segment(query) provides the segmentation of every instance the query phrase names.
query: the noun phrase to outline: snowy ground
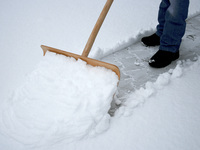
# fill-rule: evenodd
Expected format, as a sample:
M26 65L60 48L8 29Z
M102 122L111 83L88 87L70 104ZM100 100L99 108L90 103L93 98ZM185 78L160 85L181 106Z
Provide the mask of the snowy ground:
M200 110L200 97L199 93L200 85L199 78L200 70L199 51L200 29L199 25L200 21L199 10L199 0L191 1L189 16L197 16L187 21L187 31L184 37L181 47L181 56L179 61L172 63L169 67L157 70L149 67L146 61L159 47L152 48L144 47L138 42L142 36L152 33L156 24L158 6L160 1L133 0L114 1L112 8L102 28L92 51L92 56L105 61L111 62L119 66L122 75L115 100L120 107L113 105L111 113L115 112L115 117L110 117L107 115L100 127L108 127L98 133L99 129L95 134L88 134L90 130L97 129L93 126L87 130L83 131L84 137L80 136L73 131L70 137L67 132L61 132L64 130L62 117L65 117L63 111L58 112L52 107L55 103L56 108L65 108L56 101L38 101L38 103L32 103L35 97L43 96L40 91L38 95L33 96L29 95L27 91L34 93L40 89L36 87L34 81L38 81L40 77L40 73L47 73L52 69L42 69L38 74L34 74L35 67L38 62L42 60L42 52L39 48L40 43L78 53L82 50L93 25L104 4L104 1L93 1L89 0L83 1L70 0L55 2L51 0L39 0L33 1L21 0L20 2L13 0L11 1L0 1L0 15L1 25L0 32L1 66L0 105L1 110L0 125L0 149L10 150L45 149L52 150L62 149L79 150L84 149L128 150L135 149L139 150L154 149L198 150L200 147L200 122L199 118ZM47 128L47 123L43 116L33 116L41 113L37 111L49 110L45 113L52 113L51 107L62 121L52 125L51 122ZM29 138L23 138L23 134L29 133L29 131L24 131L22 127L31 127L34 137L36 143L33 143L31 133ZM24 119L19 117L29 116L28 112L32 112L32 117L39 121L34 123L28 118ZM30 106L30 103L39 108L38 110L14 106ZM57 87L65 87L67 83L59 82L54 82ZM46 85L50 85L50 78L49 77L44 80ZM97 121L94 125L98 125L98 116L100 113L92 117ZM21 85L28 83L28 88L21 89ZM27 82L27 72L28 76L32 75L31 82ZM18 114L12 112L13 108L18 108ZM104 107L99 107L95 105L91 105L96 110ZM81 103L79 108L84 108L81 106L88 106L88 104ZM72 142L66 136L76 140ZM35 130L37 125L42 130ZM79 122L78 126L82 127L83 123ZM38 142L37 136L43 139ZM76 114L81 114L78 108ZM87 117L86 122L92 122ZM62 69L57 68L62 74ZM106 108L110 105L106 103ZM66 108L66 113L70 112ZM68 126L68 130L73 129ZM104 111L104 115L108 114ZM49 119L52 119L50 114Z

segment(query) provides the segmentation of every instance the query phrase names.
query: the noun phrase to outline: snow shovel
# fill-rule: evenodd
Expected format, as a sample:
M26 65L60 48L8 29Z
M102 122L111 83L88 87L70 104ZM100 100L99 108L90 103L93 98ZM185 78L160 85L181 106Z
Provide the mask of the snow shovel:
M109 10L111 5L112 5L113 0L107 0L107 1L96 23L88 40L82 53L82 55L78 55L73 53L68 52L54 48L42 45L41 46L42 50L43 48L44 56L47 51L48 51L63 55L67 56L68 57L72 57L76 59L80 59L86 62L88 62L86 63L93 66L97 66L104 67L111 70L116 73L119 79L120 79L120 71L118 67L112 64L111 64L97 60L90 58L86 57L88 56L90 51L92 47L96 37L105 18Z

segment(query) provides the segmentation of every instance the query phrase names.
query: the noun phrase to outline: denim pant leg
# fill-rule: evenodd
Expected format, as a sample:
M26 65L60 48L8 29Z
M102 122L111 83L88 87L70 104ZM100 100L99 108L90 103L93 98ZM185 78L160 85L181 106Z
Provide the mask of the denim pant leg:
M170 5L170 4L169 0L162 0L162 2L160 3L158 15L158 22L159 24L157 26L157 31L156 33L160 38L163 33L164 26L165 22L165 18L166 12L168 8Z
M177 52L179 49L181 42L183 36L185 32L186 24L185 20L186 20L188 14L189 0L162 0L161 5L163 6L162 7L166 8L166 11L161 13L165 13L164 20L163 22L163 18L158 22L162 22L162 24L156 28L161 28L163 23L164 23L163 28L163 30L159 29L158 34L157 32L158 36L160 33L160 48L158 49L173 52ZM169 6L168 7L164 7L163 5L168 5L169 3Z

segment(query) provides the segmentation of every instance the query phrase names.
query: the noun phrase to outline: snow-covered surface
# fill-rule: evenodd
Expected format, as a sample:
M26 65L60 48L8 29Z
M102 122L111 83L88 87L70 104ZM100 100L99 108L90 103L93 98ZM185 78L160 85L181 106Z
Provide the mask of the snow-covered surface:
M72 0L62 1L44 0L21 0L19 1L0 1L0 18L1 22L0 35L0 45L1 53L0 58L1 78L0 91L1 124L0 127L0 149L13 150L42 149L55 150L74 149L83 150L104 149L110 150L133 149L173 149L180 150L192 149L196 150L200 148L200 122L199 117L200 111L199 107L200 71L199 53L197 52L200 48L198 44L200 34L192 20L187 24L191 27L186 34L181 47L181 57L177 66L175 61L171 66L160 71L148 68L145 62L147 58L155 52L157 48L149 48L143 47L137 43L142 35L150 33L155 29L158 7L160 0L151 1L143 0L121 0L114 2L108 15L96 40L90 56L95 56L100 59L104 56L103 60L110 61L106 55L115 52L113 55L119 58L117 53L121 53L120 56L133 55L133 59L119 59L115 62L122 70L122 81L119 85L119 93L115 102L122 105L117 110L114 117L110 118L105 111L110 107L110 100L106 101L105 108L98 103L91 106L94 110L102 109L101 114L97 113L94 117L105 115L102 126L98 122L92 123L95 126L100 125L91 137L88 133L96 128L94 126L83 131L85 136L80 139L69 143L68 134L62 130L69 131L74 127L66 128L62 121L53 125L44 132L43 136L43 140L38 143L33 144L30 138L19 139L24 135L30 135L33 131L33 139L38 140L35 135L42 132L39 128L47 127L47 122L53 120L50 116L63 118L66 114L61 110L65 107L56 103L48 103L47 100L38 101L38 104L43 104L51 115L44 119L44 116L34 117L41 113L33 107L39 107L36 102L26 103L27 98L30 100L44 95L36 85L35 80L41 78L40 74L32 75L35 78L29 78L30 73L35 69L36 64L42 60L42 52L38 45L44 44L76 53L80 54L98 16L105 2L101 0L86 0L82 1ZM200 12L200 0L193 0L190 3L189 17L194 16ZM17 131L17 127L23 127L24 124L33 129L24 131L25 128L21 128ZM41 83L46 82L43 86L51 84L46 77ZM18 108L17 113L10 113L11 108ZM144 75L149 73L154 80L151 80ZM81 114L82 104L76 113ZM59 78L64 69L59 68L57 74L60 70ZM48 67L40 71L44 73L48 71ZM135 43L141 51L134 49ZM70 138L75 139L78 137L74 134ZM43 119L34 123L34 119ZM16 114L23 118L15 118ZM23 96L28 96L23 102ZM32 114L33 120L28 117ZM132 67L124 67L127 64ZM27 82L27 78L33 80ZM34 104L29 108L23 108ZM49 109L55 104L51 111ZM91 119L83 121L94 121ZM83 126L76 125L82 129ZM130 74L137 74L131 77ZM105 130L103 133L96 133ZM23 88L27 83L27 88ZM35 92L39 94L29 94ZM54 85L61 86L65 84ZM52 91L49 96L53 95ZM23 130L22 134L19 130Z
M112 64L116 64L120 69L121 74L121 78L119 83L118 94L118 100L119 98L121 102L127 99L127 95L129 95L131 91L133 91L145 86L146 82L151 81L151 82L155 82L159 75L167 71L176 67L176 61L174 62L170 65L164 68L159 69L155 69L150 67L149 68L148 61L153 54L156 53L159 47L158 46L154 47L145 47L141 44L140 40L143 36L152 34L154 32L152 31L148 31L134 39L132 39L132 45L129 46L125 48L115 52L110 52L103 54L102 53L103 58L100 60L108 62ZM200 50L199 52L200 47L199 43L200 39L200 17L199 15L191 19L188 19L187 22L186 32L182 40L183 41L180 48L180 56L179 60L183 61L188 60L190 60L195 61L200 54Z

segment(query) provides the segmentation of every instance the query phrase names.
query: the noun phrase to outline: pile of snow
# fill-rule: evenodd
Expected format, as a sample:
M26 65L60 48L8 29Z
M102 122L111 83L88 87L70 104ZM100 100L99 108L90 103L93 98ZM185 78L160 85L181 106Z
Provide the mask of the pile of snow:
M118 76L112 71L102 67L93 67L80 60L76 61L75 59L48 52L41 63L38 66L28 77L27 81L22 86L15 90L14 94L10 98L1 108L0 123L0 131L7 135L24 144L37 145L45 144L46 142L50 143L54 143L62 139L66 139L70 142L88 135L93 135L106 130L109 126L109 121L110 117L107 113L110 107L110 104L117 88Z

